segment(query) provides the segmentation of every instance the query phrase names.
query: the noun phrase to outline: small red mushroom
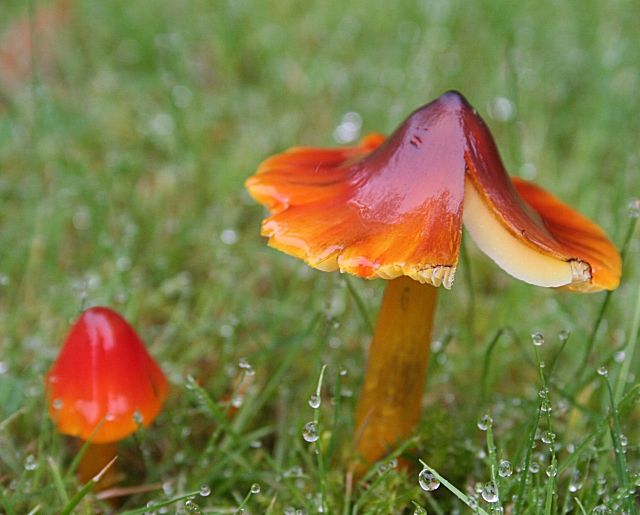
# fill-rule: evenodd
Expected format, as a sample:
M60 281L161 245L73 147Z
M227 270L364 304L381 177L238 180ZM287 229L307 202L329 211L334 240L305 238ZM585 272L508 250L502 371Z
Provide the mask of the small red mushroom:
M117 312L105 307L93 307L83 312L72 327L59 355L46 376L46 385L49 413L59 432L86 440L93 444L112 444L126 437L137 430L139 425L148 426L157 416L168 393L168 383L162 371L147 352L143 343L130 325ZM107 462L115 455L115 446L113 452L106 452L95 449L89 453L104 455L101 460Z
M531 284L586 292L617 288L622 264L617 250L599 227L540 188L528 182L508 177L490 132L480 116L460 93L451 91L413 112L388 139L376 134L366 137L360 146L334 149L296 147L265 160L245 185L252 196L272 212L262 223L262 231L270 246L303 260L312 267L325 271L337 270L370 279L381 278L388 281L369 353L368 367L356 415L356 450L368 464L382 457L396 442L409 436L417 426L429 352L429 343L438 285L451 288L457 266L463 223L480 249L511 275Z

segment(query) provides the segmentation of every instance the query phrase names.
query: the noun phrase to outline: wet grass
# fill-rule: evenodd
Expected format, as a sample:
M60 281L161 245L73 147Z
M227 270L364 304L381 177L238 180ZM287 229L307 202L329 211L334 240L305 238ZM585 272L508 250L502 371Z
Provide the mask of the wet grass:
M162 414L152 426L119 444L120 486L138 488L116 499L119 511L183 510L216 513L304 513L466 513L472 505L487 512L548 513L637 513L634 490L640 485L637 339L640 316L640 245L626 205L640 190L637 137L640 132L639 8L635 2L420 2L330 4L158 0L154 2L77 2L67 23L18 88L0 79L0 436L0 510L10 514L60 512L78 499L77 512L109 511L111 504L78 483L71 471L79 446L56 433L46 414L42 377L55 357L71 321L85 307L102 303L118 310L135 326L170 378L172 392ZM414 468L401 471L392 456L374 468L365 480L350 482L346 476L355 404L373 320L384 285L309 270L303 264L267 248L257 232L263 212L245 193L242 183L264 157L294 144L334 145L334 131L348 111L362 116L362 131L391 131L408 112L452 87L464 93L490 125L509 170L541 184L600 223L620 247L628 240L622 286L612 294L578 295L529 287L508 277L467 242L455 288L441 295L420 431L401 451ZM1 8L0 34L28 12L24 2L12 1ZM427 492L419 486L420 460L449 485ZM307 404L326 365L318 410ZM316 422L318 440L310 444L302 437L305 423ZM541 332L545 345L533 346L530 334ZM246 357L251 369L237 366Z

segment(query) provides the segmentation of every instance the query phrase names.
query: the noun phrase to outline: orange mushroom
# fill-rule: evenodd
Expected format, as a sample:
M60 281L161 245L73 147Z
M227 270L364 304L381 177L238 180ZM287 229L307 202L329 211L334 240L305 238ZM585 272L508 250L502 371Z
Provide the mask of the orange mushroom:
M381 458L396 442L409 436L417 426L429 352L429 343L438 285L451 289L457 265L463 223L480 249L512 276L532 284L587 292L618 287L621 265L619 253L600 228L537 186L508 176L486 124L460 93L451 91L413 112L387 140L376 134L366 137L359 147L331 149L296 147L265 160L245 184L251 195L273 213L261 225L270 246L301 259L314 268L326 271L338 270L369 279L380 278L388 280L369 354L368 366L356 416L356 449L367 464Z
M46 385L50 416L61 433L91 441L88 453L101 462L88 465L94 470L80 476L93 477L115 454L115 443L136 431L140 425L148 426L158 414L168 393L168 383L162 371L147 352L143 343L130 325L117 312L105 307L93 307L83 312L71 329L59 355L46 376Z

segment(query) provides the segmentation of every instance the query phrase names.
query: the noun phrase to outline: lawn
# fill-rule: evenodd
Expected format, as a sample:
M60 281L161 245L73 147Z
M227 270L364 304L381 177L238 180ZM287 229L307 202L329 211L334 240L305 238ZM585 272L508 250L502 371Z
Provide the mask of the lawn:
M61 512L82 488L72 471L79 444L57 433L48 416L43 379L80 311L94 305L112 306L134 326L169 379L170 395L157 421L119 444L118 487L132 487L128 494L102 500L97 490L82 497L76 513L137 510L160 513L458 513L638 513L636 488L640 486L640 358L635 351L640 321L640 240L636 226L640 188L640 4L636 1L366 1L343 2L159 0L144 2L76 0L54 21L41 15L53 1L0 0L0 57L10 51L9 35L18 33L37 50L21 70L0 67L0 449L0 511L10 514ZM441 291L419 430L398 452L410 466L402 468L394 455L373 466L365 477L348 479L355 406L365 367L366 352L385 283L319 271L268 247L258 231L265 212L246 192L243 184L264 158L294 145L337 146L376 131L389 134L410 112L452 88L463 92L491 128L508 171L541 185L601 225L625 255L621 286L614 292L583 295L530 286L507 276L463 235L462 257L453 289ZM302 436L306 422L318 423L319 439L311 444ZM318 409L308 405L325 365ZM532 344L534 333L543 335L544 345Z

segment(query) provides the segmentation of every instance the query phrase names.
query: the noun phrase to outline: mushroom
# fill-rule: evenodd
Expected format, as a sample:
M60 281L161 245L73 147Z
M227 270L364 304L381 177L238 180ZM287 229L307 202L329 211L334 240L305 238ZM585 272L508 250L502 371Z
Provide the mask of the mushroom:
M90 442L86 460L81 465L80 475L84 478L92 478L115 454L115 443L136 431L140 425L148 426L158 414L168 393L168 383L162 371L147 352L143 343L131 326L117 312L105 307L93 307L83 312L72 327L59 354L46 376L49 415L61 433L77 437Z
M488 127L460 92L451 91L413 112L387 140L379 134L368 135L358 147L332 149L296 147L266 159L245 185L252 196L272 212L263 222L261 231L270 246L301 259L318 270L344 272L368 279L380 278L388 280L369 353L368 364L356 415L356 450L366 464L378 460L399 441L411 435L419 420L438 285L450 289L454 282L463 224L479 248L509 274L530 284L584 292L615 289L619 282L621 263L619 253L600 228L537 186L507 175Z

